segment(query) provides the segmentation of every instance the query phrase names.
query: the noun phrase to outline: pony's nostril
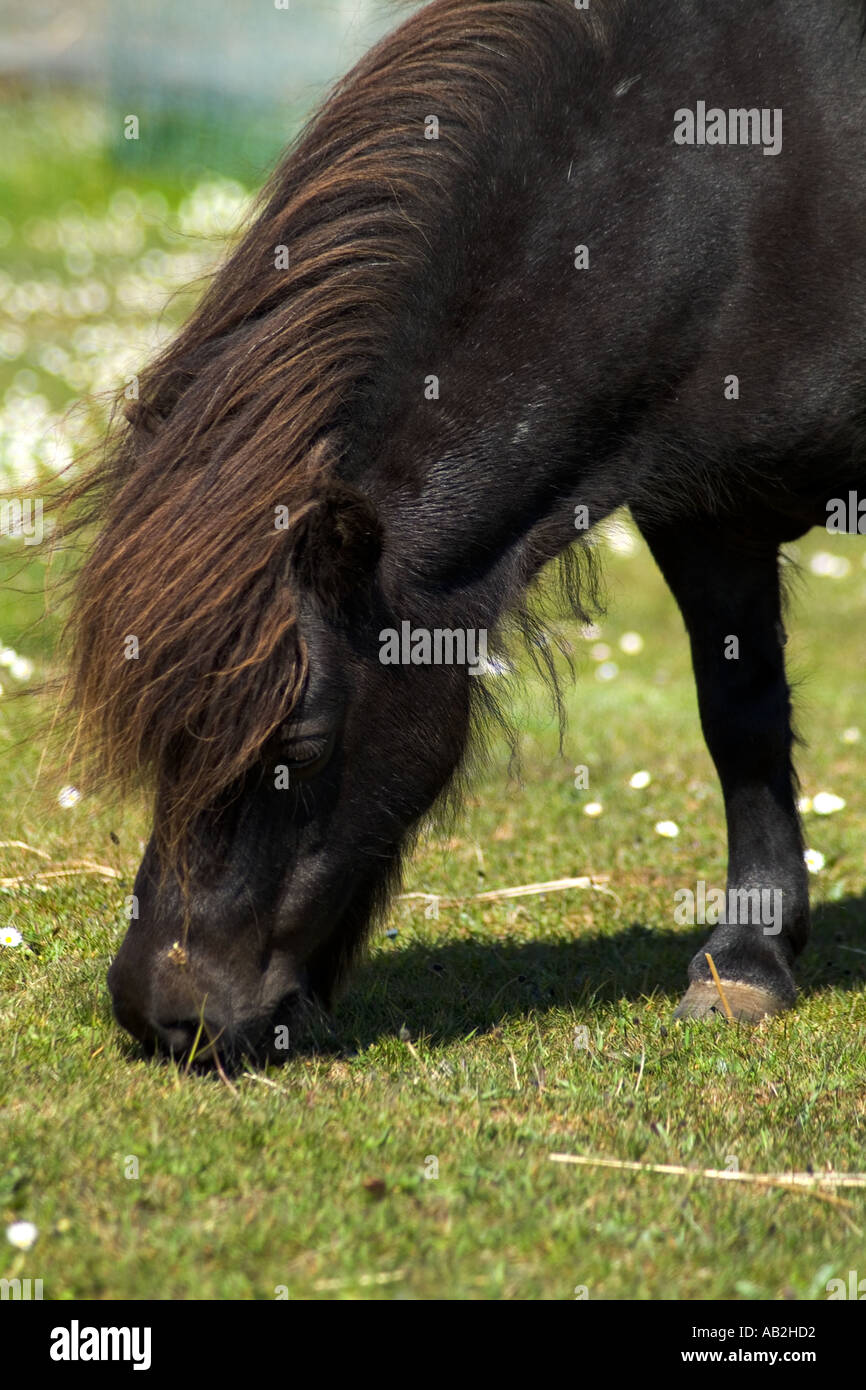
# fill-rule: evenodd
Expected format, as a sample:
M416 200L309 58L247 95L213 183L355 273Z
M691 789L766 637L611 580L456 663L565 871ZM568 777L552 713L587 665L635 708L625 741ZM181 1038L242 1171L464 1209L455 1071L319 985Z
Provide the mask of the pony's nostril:
M197 1054L207 1050L210 1042L218 1030L211 1030L197 1020L172 1020L154 1024L154 1030L161 1048L175 1056L185 1056L192 1051L195 1044Z

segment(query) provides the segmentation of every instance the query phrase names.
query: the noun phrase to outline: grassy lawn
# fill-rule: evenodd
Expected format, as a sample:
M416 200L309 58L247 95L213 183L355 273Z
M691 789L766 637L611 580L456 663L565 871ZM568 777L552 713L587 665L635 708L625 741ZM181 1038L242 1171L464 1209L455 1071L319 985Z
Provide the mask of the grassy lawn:
M0 1218L38 1226L30 1251L0 1245L0 1276L42 1277L46 1298L289 1298L573 1298L580 1287L593 1299L825 1298L827 1280L863 1266L866 1193L839 1193L840 1200L698 1179L560 1166L551 1152L759 1172L866 1168L866 967L863 764L866 714L858 622L866 604L864 553L854 540L816 533L796 549L806 579L794 590L789 648L804 746L798 760L805 797L830 790L847 803L833 816L805 812L807 843L825 859L812 881L816 930L801 967L799 1008L752 1030L670 1022L690 958L708 931L674 923L676 889L724 882L725 840L720 790L701 738L683 624L643 545L633 539L608 545L609 614L591 637L570 628L578 670L562 752L545 694L530 679L517 700L522 776L510 774L507 748L498 744L457 823L426 834L409 868L405 890L467 900L426 916L423 901L397 902L341 1004L322 1048L233 1082L146 1062L111 1019L104 972L125 928L123 908L148 828L143 808L82 800L65 807L50 773L34 788L49 708L35 696L6 699L0 712L0 839L25 844L0 849L0 878L12 879L84 859L114 871L14 884L0 891L0 926L21 932L22 944L0 948L2 1015ZM0 334L0 482L48 465L41 441L76 396L116 381L150 346L167 287L205 269L219 222L242 205L242 189L209 180L196 190L103 167L96 136L36 167L40 113L34 111L0 185L5 278L0 277L0 307L18 306ZM13 541L0 539L0 680L10 695L50 672L56 617L41 623L43 573ZM470 901L481 890L593 874L598 887L492 903ZM589 788L575 788L575 767L589 768ZM652 774L646 788L629 786L637 770ZM656 833L661 821L677 823L675 838ZM183 302L162 319L167 332Z

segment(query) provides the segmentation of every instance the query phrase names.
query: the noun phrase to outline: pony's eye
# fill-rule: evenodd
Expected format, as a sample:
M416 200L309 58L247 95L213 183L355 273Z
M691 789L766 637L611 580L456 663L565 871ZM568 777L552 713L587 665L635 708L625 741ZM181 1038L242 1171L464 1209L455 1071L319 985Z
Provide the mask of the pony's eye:
M289 738L284 745L284 755L287 766L293 775L307 777L315 774L327 764L336 744L336 730L326 734Z

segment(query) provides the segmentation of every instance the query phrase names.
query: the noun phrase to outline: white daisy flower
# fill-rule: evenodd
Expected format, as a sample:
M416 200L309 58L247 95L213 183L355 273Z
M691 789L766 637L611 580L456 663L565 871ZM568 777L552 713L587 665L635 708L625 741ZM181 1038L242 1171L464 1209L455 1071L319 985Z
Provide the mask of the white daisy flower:
M850 573L851 567L850 561L845 557L822 551L815 553L810 562L810 569L813 574L823 577L838 579L844 578Z
M629 781L630 788L639 789L644 789L649 785L652 779L650 773L645 770L641 770L634 773Z
M847 744L854 744L860 741L862 736L859 728L853 726L844 730L841 735L841 740Z
M67 809L74 807L81 799L81 792L75 787L70 785L62 788L58 795L58 802L62 808Z
M37 1227L30 1221L19 1221L8 1226L6 1232L8 1241L17 1248L23 1250L29 1250L36 1241L38 1234Z
M603 807L601 803L595 802L590 802L583 807L584 814L592 818L599 817L603 812Z
M614 552L625 555L632 555L637 548L637 540L631 527L625 521L616 521L607 528L606 537L607 543Z
M16 680L23 681L29 681L32 677L34 668L32 663L29 659L20 656L16 656L9 666L10 673Z
M661 821L655 824L655 832L664 838L676 838L679 834L679 827L674 821Z
M639 633L630 631L623 634L619 641L620 649L625 653L631 655L637 654L642 651L644 644L643 639Z
M488 657L480 655L477 664L468 668L471 675L496 677L510 674L512 669L510 663L502 657L492 656Z
M16 947L21 944L23 938L18 930L12 927L4 927L0 929L0 946L9 947Z
M828 792L820 792L813 799L813 808L816 813L820 815L829 815L841 810L845 807L846 803L845 799Z
M804 850L804 858L808 871L813 874L821 871L824 867L826 862L825 857L820 851L809 849Z
M601 681L610 681L616 678L619 673L619 669L616 663L607 661L596 669L596 678Z

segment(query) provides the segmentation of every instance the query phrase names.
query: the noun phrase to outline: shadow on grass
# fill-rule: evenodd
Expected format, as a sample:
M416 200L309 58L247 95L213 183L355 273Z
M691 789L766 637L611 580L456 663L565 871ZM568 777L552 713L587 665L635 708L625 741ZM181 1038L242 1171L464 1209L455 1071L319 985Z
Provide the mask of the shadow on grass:
M624 999L637 1005L653 993L670 996L672 1009L687 986L687 963L707 939L710 928L657 929L634 923L613 933L583 933L570 940L526 941L454 940L412 945L389 954L387 947L355 970L350 987L329 1021L323 1017L289 1056L346 1054L362 1050L405 1029L411 1039L423 1036L437 1045L471 1037L520 1018L542 1017L549 1008L574 1008L577 1021L591 1025L594 1008ZM866 989L866 895L815 908L812 935L796 972L802 999L832 987L854 991ZM124 1034L121 1043L128 1060L140 1060L145 1055L140 1046ZM229 1075L257 1063L247 1059L227 1065ZM153 1065L170 1065L164 1058L153 1059Z
M687 963L710 935L710 928L658 929L634 923L614 933L583 934L571 940L497 942L464 940L411 946L389 956L385 950L361 966L335 1013L331 1045L363 1048L405 1027L412 1037L424 1035L439 1043L487 1031L504 1022L554 1008L575 1007L585 1016L594 1006L623 999L636 1002L656 992L678 1000L687 985ZM798 965L798 982L803 998L833 986L854 991L866 987L866 896L820 906L814 912L812 938Z

